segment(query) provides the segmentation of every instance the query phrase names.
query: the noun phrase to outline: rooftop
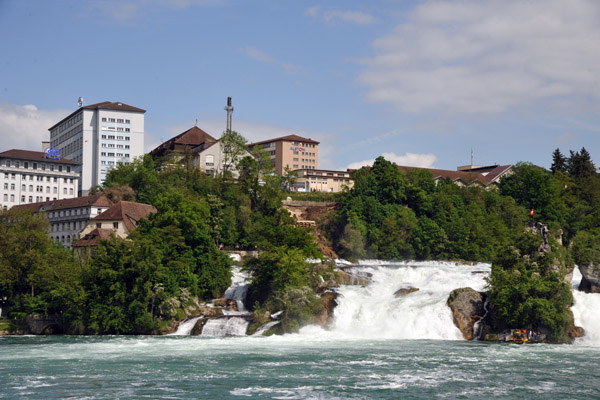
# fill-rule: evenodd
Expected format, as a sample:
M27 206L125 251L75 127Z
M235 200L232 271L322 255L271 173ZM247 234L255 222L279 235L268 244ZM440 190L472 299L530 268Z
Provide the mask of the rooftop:
M114 204L103 194L97 194L88 196L42 202L18 205L13 207L13 209L22 210L28 210L33 212L44 211L51 211L89 206L104 207L109 207Z
M92 219L95 221L118 221L122 220L127 228L131 230L135 229L139 220L151 213L156 213L157 209L151 205L141 203L125 201L119 201L108 209L94 218Z
M100 110L100 109L121 111L138 112L144 113L147 111L121 102L115 102L105 101L98 103L84 106L76 110L49 128L50 131L60 124L82 110L82 109L93 110Z
M195 126L162 143L149 153L153 156L161 156L168 152L176 149L176 147L189 147L193 148L199 146L204 143L211 142L216 142L217 140L209 134L196 126Z
M319 144L320 142L313 140L309 138L308 139L297 135L287 135L289 136L285 136L276 138L248 144L248 147L250 147L267 143L282 141L301 142L315 144Z
M80 162L75 161L61 157L57 159L46 158L44 152L32 151L26 150L13 149L0 153L0 158L11 158L25 160L37 161L44 162L59 163L75 165L80 165Z

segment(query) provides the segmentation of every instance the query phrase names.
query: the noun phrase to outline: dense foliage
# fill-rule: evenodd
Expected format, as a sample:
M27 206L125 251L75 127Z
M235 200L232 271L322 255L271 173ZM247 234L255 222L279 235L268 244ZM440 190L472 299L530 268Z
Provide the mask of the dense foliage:
M126 241L114 238L100 243L89 259L79 259L46 236L48 225L43 216L0 210L0 299L9 299L13 321L20 322L26 314L35 313L57 317L69 333L122 334L156 333L185 315L185 309L196 301L221 296L230 282L229 258L218 248L259 249L261 254L245 264L254 277L249 292L249 305L254 307L257 321L270 312L282 311L282 331L293 331L313 318L321 308L321 301L314 291L331 272L330 267L310 265L306 259L319 257L312 234L294 226L292 218L281 207L281 200L288 195L283 189L291 184L292 175L276 176L266 156L240 158L233 150L244 145L244 138L231 131L227 142L240 177L234 178L230 166L222 175L208 176L193 168L189 154L154 161L149 155L110 171L101 191L114 200L134 200L156 206L157 212L144 219ZM355 188L336 195L297 194L305 200L337 200L339 207L323 227L339 255L350 260L367 257L386 259L449 259L493 262L493 270L489 280L495 328L517 327L546 330L556 339L561 339L572 319L567 309L571 302L570 291L562 279L574 263L600 263L600 178L585 148L566 157L557 149L554 153L551 172L527 163L516 164L512 175L503 178L498 188L462 187L448 181L435 182L431 173L424 168L402 173L397 166L381 157L372 166L354 172ZM548 224L552 251L540 251L540 236L530 232L536 221Z
M355 187L341 196L339 210L329 226L329 232L339 254L348 259L367 257L390 259L454 259L490 261L520 232L527 219L525 210L518 206L513 198L501 195L495 190L488 191L477 187L462 188L450 182L435 183L431 173L424 169L416 169L407 174L400 171L396 165L380 157L371 168L361 169L355 173Z

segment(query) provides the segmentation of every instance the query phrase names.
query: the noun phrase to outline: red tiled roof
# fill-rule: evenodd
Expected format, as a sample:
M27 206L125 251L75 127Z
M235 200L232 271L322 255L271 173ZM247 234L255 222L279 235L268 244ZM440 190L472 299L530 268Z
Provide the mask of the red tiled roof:
M70 164L75 165L79 165L82 163L68 159L62 157L58 159L54 159L46 158L43 152L24 150L16 149L12 149L7 151L0 153L0 158L9 158L29 160L35 161L57 163Z
M320 142L313 140L309 138L304 138L297 135L287 135L289 136L280 137L276 138L248 144L248 147L252 147L256 145L261 145L261 144L274 142L281 141L304 142L305 143L319 144Z
M512 165L507 165L505 166L499 166L485 175L480 173L474 172L459 171L435 169L404 166L397 166L402 171L407 172L413 170L428 170L432 173L434 180L443 179L449 179L454 182L461 181L467 185L476 182L486 186L492 183L496 183L500 177L511 169Z
M100 240L109 239L113 232L111 229L102 229L97 228L87 234L82 238L76 241L71 244L72 247L86 247L97 246Z
M41 206L45 206L43 211L51 211L88 206L109 207L114 204L103 194L97 194L88 196L57 200L33 203L14 206L13 208L21 210L30 210L35 212L40 210Z
M51 130L80 111L82 109L96 110L101 109L129 111L145 113L146 110L131 106L121 102L115 102L106 101L90 105L84 106L76 110L49 128L48 130Z
M216 142L217 140L209 134L196 126L195 126L164 142L149 153L154 156L162 156L167 152L175 149L176 145L187 147L196 147L204 143L211 142Z
M107 210L95 217L93 220L100 221L122 221L129 230L133 230L137 226L137 222L151 213L156 213L157 211L155 207L151 205L140 203L125 201L120 201Z
M106 101L86 106L81 107L87 109L101 109L118 110L129 111L140 112L144 113L147 111L121 102L115 102Z

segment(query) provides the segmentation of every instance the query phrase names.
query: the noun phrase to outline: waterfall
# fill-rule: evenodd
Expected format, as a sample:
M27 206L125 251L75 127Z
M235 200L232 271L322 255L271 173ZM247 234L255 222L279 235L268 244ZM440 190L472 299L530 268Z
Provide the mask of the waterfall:
M231 286L225 291L225 298L236 301L239 312L244 314L248 314L244 304L245 299L248 291L249 283L249 275L245 271L241 271L241 267L236 266L232 268L232 273L233 273ZM226 313L231 315L231 312Z
M196 317L188 319L179 324L176 331L170 335L190 335L192 330L194 327L197 321L203 317L201 315L200 317Z
M254 336L261 336L267 331L273 327L280 323L280 321L271 321L263 325L258 329L256 331L253 335Z
M249 323L247 319L241 317L232 316L228 317L208 319L202 330L201 336L245 336Z
M473 336L474 340L480 340L482 335L483 327L481 326L481 322L486 318L489 312L489 297L488 295L485 299L484 304L484 310L485 312L483 316L476 322L475 323L473 327Z
M576 343L596 346L600 346L600 315L597 310L600 310L600 294L596 293L585 293L578 290L582 276L577 266L574 271L571 283L573 288L574 305L571 309L574 315L575 325L583 327L585 331L585 336L581 338L577 339Z
M485 287L485 277L489 275L490 269L489 264L466 265L449 262L389 263L374 261L363 261L359 266L355 266L356 272L367 273L371 275L371 282L367 287L353 286L342 286L331 329L334 335L347 337L411 339L439 339L462 340L462 334L454 324L451 312L446 302L451 291L463 287L470 287L481 292ZM399 288L411 286L420 290L402 296L395 295Z

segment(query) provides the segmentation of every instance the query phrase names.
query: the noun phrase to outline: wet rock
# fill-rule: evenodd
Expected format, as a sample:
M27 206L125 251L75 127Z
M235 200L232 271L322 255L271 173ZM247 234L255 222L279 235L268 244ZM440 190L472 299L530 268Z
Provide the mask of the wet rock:
M398 290L394 293L394 296L397 298L405 296L409 294L420 290L420 289L415 287L409 286L405 287L403 287Z
M355 285L364 286L368 284L370 278L369 274L361 274L355 271L343 269L338 269L340 270L335 271L337 276L337 282L341 285Z
M203 327L207 321L207 319L205 318L199 318L196 323L192 329L190 333L191 336L196 336L201 335Z
M447 302L448 305L452 311L454 323L459 329L466 340L473 340L473 329L474 325L485 313L484 307L485 295L470 288L459 288L461 289L456 289L451 292Z
M582 279L579 286L579 290L583 291L587 293L600 293L600 266L591 263L586 266L579 266L580 271L582 275Z
M325 293L321 297L323 306L321 310L315 317L317 323L323 328L327 328L333 316L334 310L337 305L337 301L336 300L339 295L337 292L330 291Z

